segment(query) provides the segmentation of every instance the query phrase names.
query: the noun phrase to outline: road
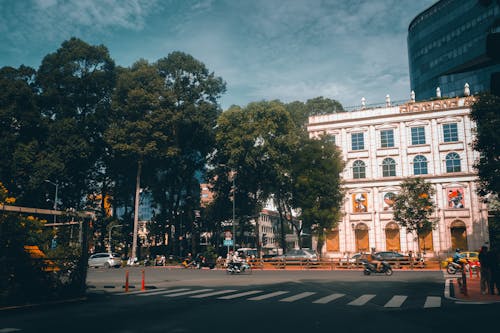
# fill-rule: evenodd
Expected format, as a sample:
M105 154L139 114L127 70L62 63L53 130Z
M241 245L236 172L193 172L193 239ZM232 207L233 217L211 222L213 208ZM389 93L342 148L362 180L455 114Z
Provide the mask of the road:
M22 332L215 332L223 331L252 332L322 332L343 330L347 332L366 332L371 329L382 330L402 330L410 332L449 330L450 323L454 323L456 328L478 328L478 318L496 315L500 309L498 304L479 305L457 304L452 297L445 297L445 276L440 271L396 271L393 276L364 276L361 271L255 271L250 275L228 275L223 271L172 269L151 267L145 269L145 291L141 290L142 268L116 269L90 269L88 277L89 292L86 300L73 303L11 310L0 312L0 333L12 328ZM125 271L129 272L130 292L124 292Z

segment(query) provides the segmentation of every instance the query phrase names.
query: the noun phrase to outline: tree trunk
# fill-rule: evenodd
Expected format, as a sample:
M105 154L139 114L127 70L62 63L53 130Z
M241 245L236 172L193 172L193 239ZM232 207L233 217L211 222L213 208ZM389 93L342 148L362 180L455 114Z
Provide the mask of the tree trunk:
M136 187L135 196L134 219L133 237L132 248L132 254L131 256L133 261L137 256L137 251L138 229L139 210L140 190L140 181L142 165L142 161L140 160L139 159L136 177Z

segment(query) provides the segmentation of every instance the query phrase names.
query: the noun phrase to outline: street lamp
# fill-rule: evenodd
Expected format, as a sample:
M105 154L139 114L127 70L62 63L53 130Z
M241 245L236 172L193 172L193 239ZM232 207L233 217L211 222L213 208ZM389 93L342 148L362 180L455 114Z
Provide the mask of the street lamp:
M236 195L235 178L236 173L232 170L231 169L232 177L232 184L233 198L232 209L233 233L233 239L234 237L233 244L233 251L235 251L236 244L236 240L235 219L235 199Z
M230 174L232 178L232 184L231 189L233 194L232 213L232 223L233 251L235 251L236 247L236 242L235 213L235 205L236 189L235 182L236 172L233 168L228 166L224 164L220 164L218 165L229 169L230 169ZM229 245L228 248L229 250Z
M116 227L120 227L124 225L112 225L109 230L109 238L108 236L109 242L109 251L111 254L112 250L112 242L111 244L112 229Z
M57 209L58 193L58 186L59 186L58 182L55 183L47 179L43 181L51 184L55 186L55 197L54 201L53 208L56 212ZM56 223L56 215L54 212L54 223Z

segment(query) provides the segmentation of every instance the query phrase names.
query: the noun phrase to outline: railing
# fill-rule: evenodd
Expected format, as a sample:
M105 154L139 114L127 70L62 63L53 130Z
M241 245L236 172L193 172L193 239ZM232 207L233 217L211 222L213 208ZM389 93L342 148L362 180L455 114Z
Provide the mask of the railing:
M336 270L355 269L359 269L363 268L363 261L349 262L344 259L322 259L317 261L307 260L298 260L272 259L274 258L266 259L260 259L259 258L248 260L253 269L260 269L264 270L273 269L281 270L292 269L300 269L304 270L309 269ZM401 260L384 260L389 263L393 269L442 269L439 260L430 260L423 262L419 261Z

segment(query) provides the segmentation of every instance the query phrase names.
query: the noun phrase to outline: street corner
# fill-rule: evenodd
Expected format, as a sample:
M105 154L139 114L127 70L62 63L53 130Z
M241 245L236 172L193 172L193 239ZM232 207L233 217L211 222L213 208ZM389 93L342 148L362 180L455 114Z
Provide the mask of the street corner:
M480 288L480 277L471 277L463 279L459 277L456 278L451 278L447 280L447 284L449 284L450 295L449 299L455 300L455 303L460 304L479 304L500 303L500 294L490 294L487 292L483 294Z

